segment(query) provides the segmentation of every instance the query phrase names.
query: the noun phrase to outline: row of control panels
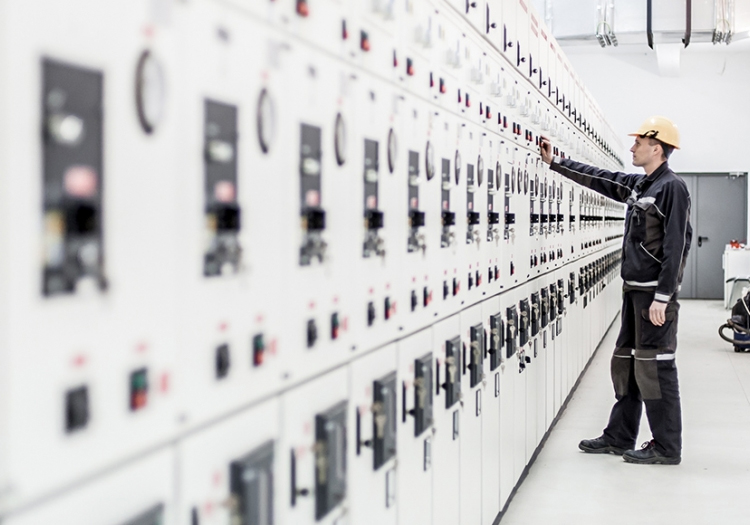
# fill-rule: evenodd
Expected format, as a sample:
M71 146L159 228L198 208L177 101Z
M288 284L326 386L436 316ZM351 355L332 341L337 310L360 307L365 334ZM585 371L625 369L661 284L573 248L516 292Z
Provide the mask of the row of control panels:
M63 523L115 523L127 525L196 524L300 524L417 523L421 524L490 523L497 518L600 340L619 311L619 250L609 250L532 280L519 287L480 302L421 331L360 356L344 365L184 436L173 444L78 485L63 495L6 518L8 525L31 525L64 515ZM87 415L80 421L86 426L89 414L86 385L69 394L79 399L73 412ZM135 489L123 492L126 483L139 476ZM118 506L101 505L101 501L118 500Z
M405 1L377 0L353 4L332 0L314 3L306 0L262 1L249 5L245 1L234 0L233 4L270 26L289 33L346 63L379 76L451 111L462 114L492 130L507 134L510 139L530 146L535 144L539 132L559 137L571 154L597 153L597 160L622 166L619 142L593 99L530 2L523 0L481 0Z
M35 508L60 496L64 506L79 507L79 486L103 497L132 477L154 479L143 489L153 504L130 505L126 499L83 522L120 524L138 506L143 525L173 512L173 469L186 469L181 450L203 433L220 435L194 447L196 458L228 439L232 419L269 405L268 417L241 431L260 447L246 461L273 469L275 499L293 484L290 463L319 465L320 484L300 484L299 501L316 509L286 519L279 503L253 517L238 523L296 523L345 519L330 509L369 508L346 498L370 482L324 470L329 462L340 473L353 459L318 458L308 449L290 457L285 425L305 419L308 400L331 419L308 421L306 433L327 433L361 455L371 449L382 466L393 460L392 443L351 445L358 421L352 403L355 362L372 371L404 342L458 321L461 340L452 355L429 359L433 384L466 369L468 388L487 387L489 374L504 363L493 351L491 331L504 332L515 311L520 349L564 321L563 302L581 309L580 327L588 326L597 285L612 278L625 217L624 207L564 179L539 159L540 135L550 136L556 155L619 170L619 143L544 25L524 0L481 1L207 0L139 0L101 5L90 0L45 1L43 19L37 6L8 0L0 3L0 28L9 37L0 44L0 172L19 176L0 177L0 397L0 517L46 523ZM360 403L392 410L386 391L396 384L395 406L401 413L405 372L385 366ZM343 389L323 404L325 387L308 387L327 374L340 374ZM590 356L614 311L608 313L583 347L560 351ZM498 301L507 305L463 328L463 316ZM359 424L362 431L391 421L366 409ZM218 517L237 499L228 493L211 503ZM191 523L227 523L201 507ZM556 414L575 377L562 385L548 415ZM233 476L244 484L241 466L231 476L221 466L214 489ZM439 389L466 405L465 388ZM480 439L479 425L461 430L462 439ZM499 513L501 501L490 498L483 516ZM437 338L419 356L439 351ZM430 523L414 515L404 523Z

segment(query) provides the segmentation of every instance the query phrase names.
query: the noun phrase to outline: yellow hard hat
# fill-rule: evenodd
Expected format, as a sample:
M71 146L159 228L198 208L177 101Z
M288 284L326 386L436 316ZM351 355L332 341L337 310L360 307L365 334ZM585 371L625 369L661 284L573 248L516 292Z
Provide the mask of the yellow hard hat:
M677 126L670 120L661 116L654 116L647 119L636 132L629 134L629 136L638 136L656 139L679 150L680 135Z

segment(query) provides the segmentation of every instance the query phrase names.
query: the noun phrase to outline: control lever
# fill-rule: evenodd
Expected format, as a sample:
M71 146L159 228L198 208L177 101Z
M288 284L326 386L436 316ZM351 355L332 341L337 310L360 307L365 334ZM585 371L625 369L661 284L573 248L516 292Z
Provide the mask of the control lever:
M709 239L708 237L702 236L698 236L698 247L701 247L703 243L703 241L708 241Z

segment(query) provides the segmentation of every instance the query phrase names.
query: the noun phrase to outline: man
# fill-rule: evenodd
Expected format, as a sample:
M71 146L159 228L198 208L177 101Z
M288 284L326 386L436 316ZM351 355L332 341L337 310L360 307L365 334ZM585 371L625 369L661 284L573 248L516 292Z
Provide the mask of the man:
M548 138L542 137L541 150L542 158L553 170L574 181L615 200L628 203L624 233L621 274L623 281L622 325L611 362L611 372L616 398L607 426L600 437L581 441L578 448L589 453L615 453L629 463L677 465L681 460L681 411L675 355L679 304L677 298L693 231L689 223L690 197L685 183L670 170L667 160L675 148L679 150L679 134L675 125L665 117L651 117L633 134L635 142L631 149L633 165L644 169L646 175L612 172L551 155L552 147ZM653 439L640 450L634 450L644 401Z

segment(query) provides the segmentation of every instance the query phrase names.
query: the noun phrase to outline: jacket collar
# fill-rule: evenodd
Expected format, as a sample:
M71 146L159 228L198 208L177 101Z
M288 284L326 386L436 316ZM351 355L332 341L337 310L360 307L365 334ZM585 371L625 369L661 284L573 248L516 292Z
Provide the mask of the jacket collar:
M666 160L653 172L647 176L650 182L655 180L665 173L671 171Z

